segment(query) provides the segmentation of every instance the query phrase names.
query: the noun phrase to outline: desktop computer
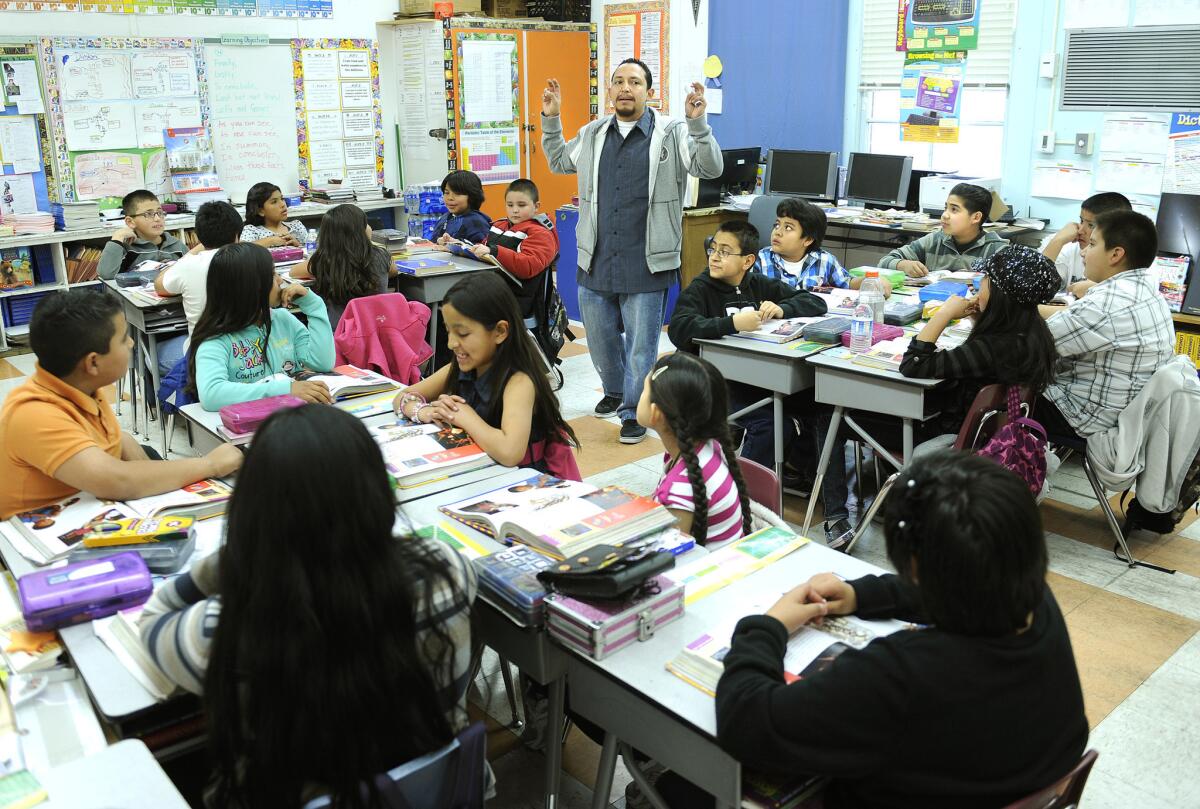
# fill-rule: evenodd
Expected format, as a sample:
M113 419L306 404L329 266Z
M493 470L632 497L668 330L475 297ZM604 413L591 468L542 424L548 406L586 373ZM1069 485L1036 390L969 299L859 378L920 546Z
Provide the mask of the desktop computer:
M837 152L772 149L768 152L764 183L764 193L799 197L812 200L825 200L832 201L836 199L838 178Z
M757 182L758 168L761 151L759 146L746 148L722 150L723 170L720 177L712 179L701 179L698 184L695 203L692 207L704 208L720 206L722 194L746 194L753 193Z
M913 157L901 155L884 155L864 153L850 153L847 167L846 198L848 202L873 206L903 208L907 202L911 176Z

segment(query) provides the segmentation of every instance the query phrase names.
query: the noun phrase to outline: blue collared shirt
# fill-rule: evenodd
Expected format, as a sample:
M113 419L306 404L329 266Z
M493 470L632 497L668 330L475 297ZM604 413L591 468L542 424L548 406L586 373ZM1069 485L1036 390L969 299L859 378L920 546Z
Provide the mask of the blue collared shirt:
M649 149L654 126L653 114L648 108L627 136L622 137L615 116L606 134L600 158L597 182L597 243L590 273L579 270L577 274L578 285L597 292L626 293L650 292L666 289L677 278L674 272L651 273L646 263L646 231L649 212Z
M793 287L809 291L822 286L849 288L851 277L832 253L822 250L816 250L808 253L800 263L800 274L796 275L784 267L783 259L768 246L761 249L759 253L757 268L764 276L782 281Z

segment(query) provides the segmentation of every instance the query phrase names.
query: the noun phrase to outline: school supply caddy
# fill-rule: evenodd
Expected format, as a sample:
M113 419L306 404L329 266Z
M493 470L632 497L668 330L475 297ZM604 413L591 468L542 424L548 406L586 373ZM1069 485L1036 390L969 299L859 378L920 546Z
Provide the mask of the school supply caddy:
M922 312L922 304L909 300L887 302L884 311L884 324L896 326L903 326L911 324L921 318Z
M23 614L27 625L31 631L45 631L114 614L118 610L145 602L152 593L152 579L147 565L136 553L122 553L100 561L91 561L31 572L17 580Z
M624 601L583 600L557 593L546 597L547 627L551 638L598 661L636 642L650 639L658 629L682 616L684 612L684 588L664 575L648 580L632 599Z
M470 437L463 429L455 427L442 428L435 424L415 424L399 419L391 423L368 426L372 436L380 446L387 469L395 479L398 488L408 488L439 479L492 465L491 459Z
M647 536L674 525L675 519L666 509L651 499L633 494L615 486L597 487L584 483L560 480L551 476L534 473L525 481L442 507L441 511L452 518L498 538L516 540L557 559L566 559L599 544L612 545Z
M873 271L877 272L880 279L887 280L893 288L905 285L907 278L906 274L901 270L892 270L884 268L871 266L864 266L851 269L848 272L852 278L865 278L868 271Z

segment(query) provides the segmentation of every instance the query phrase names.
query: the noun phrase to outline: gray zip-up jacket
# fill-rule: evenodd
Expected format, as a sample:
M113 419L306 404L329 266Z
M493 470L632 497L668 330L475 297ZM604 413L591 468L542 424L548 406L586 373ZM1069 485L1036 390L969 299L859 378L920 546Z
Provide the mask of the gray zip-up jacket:
M709 179L719 177L724 169L721 151L704 116L694 119L680 119L663 116L650 108L655 117L650 145L649 190L649 215L647 219L646 248L647 266L652 273L674 270L680 267L683 202L688 175ZM576 235L579 267L590 273L596 241L596 187L600 158L608 128L613 125L615 114L587 123L570 142L564 141L561 118L542 115L542 145L552 172L562 174L578 173L580 215Z
M100 279L109 280L116 278L128 256L130 264L125 268L131 270L146 261L175 261L188 252L186 244L169 232L164 232L161 244L155 244L137 237L128 245L109 239L102 250L97 271Z

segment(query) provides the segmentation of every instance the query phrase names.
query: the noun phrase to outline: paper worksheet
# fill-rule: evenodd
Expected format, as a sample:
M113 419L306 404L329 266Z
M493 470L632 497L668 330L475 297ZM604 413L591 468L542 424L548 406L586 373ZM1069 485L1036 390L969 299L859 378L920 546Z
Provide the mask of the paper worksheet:
M1118 191L1123 193L1148 194L1158 194L1162 190L1165 167L1165 158L1160 154L1136 153L1101 153L1097 166L1095 185L1096 191Z
M1167 138L1171 115L1164 113L1123 113L1105 113L1099 144L1100 151L1108 153L1129 153L1164 154L1167 149Z
M516 41L510 40L463 40L460 67L462 72L465 115L465 123L513 122L514 116L514 96L512 59L516 49Z
M3 84L3 92L8 104L16 104L21 115L44 113L44 108L35 61L29 60L0 62L0 80Z
M22 173L26 171L35 171L40 169L38 135L34 116L19 116L0 117L0 163L12 164L14 173Z
M1093 173L1090 167L1069 161L1035 164L1033 168L1031 190L1031 196L1079 200L1085 199L1092 194Z

